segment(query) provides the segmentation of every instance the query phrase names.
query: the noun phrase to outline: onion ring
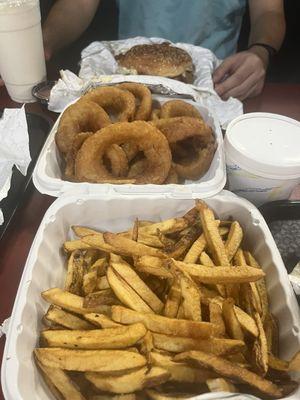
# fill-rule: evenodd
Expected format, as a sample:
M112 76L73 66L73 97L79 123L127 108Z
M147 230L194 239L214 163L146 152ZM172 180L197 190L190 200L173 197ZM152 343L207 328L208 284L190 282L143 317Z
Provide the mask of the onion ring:
M147 121L150 117L152 105L152 99L151 92L146 85L137 83L130 82L126 83L123 83L116 86L117 87L124 90L124 89L132 93L136 99L136 106L137 108L135 113L134 120L143 120Z
M102 107L94 103L80 100L66 109L61 116L55 138L56 144L61 153L66 154L71 148L74 139L78 133L85 132L95 132L111 123L109 116Z
M205 121L190 117L177 117L175 118L161 119L152 123L162 131L168 140L172 154L172 164L179 177L194 180L200 179L207 170L212 160L215 150L215 140L210 127L203 122Z
M128 174L128 178L134 178L140 175L142 175L147 168L148 166L147 159L143 158L139 160L138 160L132 164L129 170Z
M196 158L193 160L188 160L187 164L181 163L174 163L172 164L179 177L184 177L182 178L193 180L197 180L201 178L208 170L210 166L213 159L216 147L215 143L210 143L204 148L198 149Z
M181 100L172 100L165 102L161 107L161 113L160 118L169 118L185 116L201 119L202 120L203 119L199 111L192 105L188 103Z
M190 117L177 117L173 118L160 119L156 121L150 122L155 126L165 135L169 143L172 144L184 139L196 137L199 138L204 146L213 140L212 129L202 120Z
M83 96L80 101L90 101L96 103L102 107L108 114L113 114L112 117L116 115L116 120L119 122L128 121L132 121L134 117L135 113L135 98L132 93L126 90L123 90L119 88L110 86L97 87L99 88L94 89Z
M177 173L174 167L172 166L170 169L169 173L164 183L167 184L178 184L179 182L179 178Z
M66 163L64 174L65 179L69 180L70 181L76 181L75 172L75 159L78 151L82 145L85 140L89 137L95 133L93 132L79 132L75 137L72 144L71 148L66 155L65 159Z
M126 177L129 169L127 156L126 155L124 151L120 146L116 144L112 144L107 150L108 151L104 154L108 159L110 163L111 173L112 171L113 176L118 178L121 177Z
M160 119L161 111L160 109L153 109L151 114L151 118L149 118L153 121L157 121L156 120Z
M148 168L141 176L137 176L133 181L137 184L145 184L147 183L160 184L164 182L169 172L171 165L171 152L167 140L163 134L151 124L143 121L136 121L131 123L126 122L113 124L101 130L86 140L78 152L75 163L75 168L76 176L79 181L98 182L114 180L113 176L105 167L103 160L104 155L108 148L113 144L121 145L127 142L137 144L139 151L143 152L148 162Z

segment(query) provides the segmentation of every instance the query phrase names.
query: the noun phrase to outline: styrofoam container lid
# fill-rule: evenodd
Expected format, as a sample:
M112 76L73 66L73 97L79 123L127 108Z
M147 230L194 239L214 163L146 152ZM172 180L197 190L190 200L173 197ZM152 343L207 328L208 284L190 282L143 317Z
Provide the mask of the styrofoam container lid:
M288 179L291 179L300 177L300 123L293 119L280 115L269 113L248 113L233 120L228 126L225 139L225 150L238 164L253 173L258 175L276 179L284 177Z

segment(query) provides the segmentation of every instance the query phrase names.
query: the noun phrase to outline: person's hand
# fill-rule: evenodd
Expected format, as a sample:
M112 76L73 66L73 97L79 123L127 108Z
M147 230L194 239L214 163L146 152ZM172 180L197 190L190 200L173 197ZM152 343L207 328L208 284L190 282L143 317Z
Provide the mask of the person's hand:
M219 67L213 72L213 79L216 91L223 100L227 100L230 97L235 97L241 100L258 95L262 91L264 84L266 72L269 60L269 56L267 50L259 46L255 46L246 51L240 52L225 59Z
M0 77L0 87L3 86L4 86L4 82L1 78L1 74Z

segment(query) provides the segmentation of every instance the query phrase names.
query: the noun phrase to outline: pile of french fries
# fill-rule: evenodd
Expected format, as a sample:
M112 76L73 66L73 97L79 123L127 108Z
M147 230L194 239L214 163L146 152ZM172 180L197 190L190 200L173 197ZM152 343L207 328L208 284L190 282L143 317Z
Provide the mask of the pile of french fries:
M51 305L44 317L47 328L40 334L40 347L34 350L35 359L51 391L60 399L70 400L97 399L131 400L138 399L170 400L187 398L207 392L219 391L249 393L262 398L282 398L297 388L297 383L291 380L288 371L300 371L300 356L298 352L289 362L279 359L277 320L269 311L265 274L251 253L244 249L243 231L238 221L220 221L203 201L197 201L194 208L181 217L158 222L136 220L129 231L118 233L103 233L80 226L71 227L78 239L65 242L63 246L68 258L64 289L52 288L42 293L42 298Z

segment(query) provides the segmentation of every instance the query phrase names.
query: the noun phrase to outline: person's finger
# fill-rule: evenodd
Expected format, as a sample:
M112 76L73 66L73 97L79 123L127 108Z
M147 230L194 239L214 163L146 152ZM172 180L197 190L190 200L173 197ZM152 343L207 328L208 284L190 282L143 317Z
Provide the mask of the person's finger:
M244 99L254 97L258 95L262 92L262 91L264 87L264 81L262 82L258 82L245 96L242 100L246 100Z
M222 99L226 100L230 97L234 97L240 99L242 99L245 94L257 83L257 79L255 75L255 73L253 73L250 75L239 84L238 85L233 87L226 92L221 95Z
M213 73L213 80L214 84L217 84L223 81L223 80L228 74L232 73L233 69L235 66L235 61L233 57L229 57L223 61L220 65Z
M4 86L4 82L1 78L1 75L0 78L0 87L3 86Z
M222 97L228 92L239 86L248 79L251 74L252 74L252 70L248 68L248 66L244 64L243 63L240 67L221 83L215 85L215 91L220 95L218 96Z

